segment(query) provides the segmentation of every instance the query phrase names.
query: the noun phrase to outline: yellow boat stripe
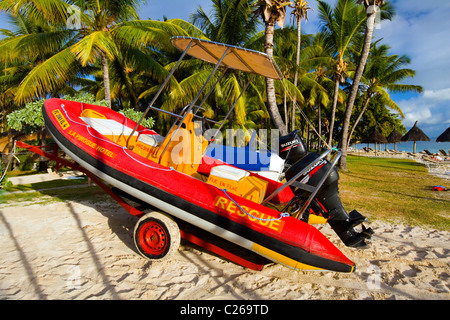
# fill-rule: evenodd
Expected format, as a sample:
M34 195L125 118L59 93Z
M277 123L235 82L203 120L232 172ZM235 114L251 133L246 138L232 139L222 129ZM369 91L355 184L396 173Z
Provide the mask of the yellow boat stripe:
M300 270L325 270L322 268L320 268L301 263L297 261L276 252L260 245L255 243L253 243L252 249L262 255L270 259L286 266L289 267Z

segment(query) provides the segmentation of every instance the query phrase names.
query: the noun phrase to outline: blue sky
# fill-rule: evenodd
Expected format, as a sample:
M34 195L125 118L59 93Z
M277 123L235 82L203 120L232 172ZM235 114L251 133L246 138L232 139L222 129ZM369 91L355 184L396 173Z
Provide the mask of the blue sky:
M397 13L392 21L383 21L375 32L375 39L383 38L382 43L391 46L391 54L408 55L411 59L410 68L416 70L416 76L404 82L423 86L424 90L423 94L396 94L390 95L400 107L405 115L404 124L408 130L417 121L420 128L431 138L440 135L450 124L450 20L448 16L450 9L450 0L393 0ZM162 20L164 15L168 18L180 18L188 21L190 16L200 5L208 14L211 4L211 0L148 0L141 6L140 15L143 20L148 18ZM304 33L314 33L318 31L317 5L315 0L307 1L314 11L309 12L309 21L302 26ZM7 28L8 26L3 15L0 15L0 28ZM334 4L337 0L327 0L330 4Z

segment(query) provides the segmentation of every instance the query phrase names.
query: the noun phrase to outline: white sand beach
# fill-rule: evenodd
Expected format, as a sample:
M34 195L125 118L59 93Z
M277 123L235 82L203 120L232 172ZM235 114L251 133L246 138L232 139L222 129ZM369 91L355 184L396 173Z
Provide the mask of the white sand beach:
M389 223L375 222L370 225L376 231L370 248L362 250L346 248L327 224L320 228L357 266L357 272L350 274L327 272L301 272L292 270L277 264L268 264L260 271L252 271L183 241L175 256L166 262L149 262L135 252L132 235L136 219L112 201L105 201L98 203L84 201L50 202L41 205L30 203L0 204L0 299L118 299L161 300L184 299L190 300L225 299L237 300L248 299L276 300L299 299L304 300L327 299L340 300L393 299L398 300L421 299L450 300L450 233L442 231Z

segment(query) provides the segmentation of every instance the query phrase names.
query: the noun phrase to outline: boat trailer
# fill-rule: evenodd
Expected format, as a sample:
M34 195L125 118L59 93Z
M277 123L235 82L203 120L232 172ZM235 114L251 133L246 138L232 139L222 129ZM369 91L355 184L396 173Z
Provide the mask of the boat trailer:
M231 261L242 266L253 270L260 271L269 261L247 250L186 223L183 222L179 224L181 238L200 247ZM109 186L92 173L88 171L75 162L63 158L59 156L59 146L55 144L51 153L43 150L47 147L32 146L22 141L16 141L17 146L56 162L55 169L57 171L64 167L70 168L83 173L130 214L139 218L145 215L143 211L149 208L149 205L141 202L137 207L132 205L123 198L139 201L125 194L121 191Z

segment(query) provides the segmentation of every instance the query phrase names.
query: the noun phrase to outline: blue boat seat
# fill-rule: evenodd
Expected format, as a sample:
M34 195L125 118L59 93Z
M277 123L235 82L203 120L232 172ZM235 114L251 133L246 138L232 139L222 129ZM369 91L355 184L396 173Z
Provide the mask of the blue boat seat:
M281 173L284 166L284 160L280 158L277 154L266 150L256 150L249 145L245 147L234 147L217 144L210 144L204 154L214 159L217 159L241 169L254 172L271 179L277 181Z

